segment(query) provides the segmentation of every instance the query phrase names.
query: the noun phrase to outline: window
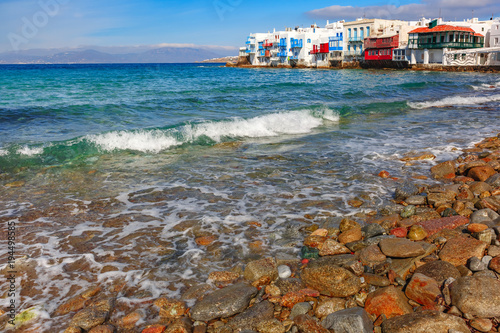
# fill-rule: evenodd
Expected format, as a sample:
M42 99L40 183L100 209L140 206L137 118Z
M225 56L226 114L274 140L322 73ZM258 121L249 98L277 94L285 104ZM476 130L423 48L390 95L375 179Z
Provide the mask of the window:
M311 43L311 39L307 39L307 43Z
M348 37L351 38L351 30L349 27L348 32Z
M496 45L500 44L499 43L499 38L495 38L494 43Z

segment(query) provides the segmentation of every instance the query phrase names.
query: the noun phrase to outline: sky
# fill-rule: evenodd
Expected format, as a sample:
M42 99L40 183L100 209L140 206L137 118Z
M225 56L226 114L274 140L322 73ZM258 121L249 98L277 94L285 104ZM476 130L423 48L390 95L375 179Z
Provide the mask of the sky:
M416 20L422 17L438 17L440 13L445 20L462 20L473 16L482 19L500 16L500 0L397 0L375 1L334 1L316 0L312 1L296 0L277 1L263 0L188 0L180 1L158 0L0 0L0 52L42 48L71 48L93 46L135 46L139 45L206 46L235 50L238 46L243 46L249 33L273 31L273 27L282 31L285 27L306 26L316 23L321 26L328 20L333 21L344 19L348 21L359 17Z

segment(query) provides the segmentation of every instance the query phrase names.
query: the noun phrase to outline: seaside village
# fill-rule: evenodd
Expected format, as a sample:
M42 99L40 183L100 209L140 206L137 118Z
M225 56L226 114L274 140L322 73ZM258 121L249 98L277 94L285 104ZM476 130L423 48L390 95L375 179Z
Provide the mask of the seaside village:
M300 27L288 28L284 31L250 34L246 42L246 46L239 49L238 65L284 67L341 67L352 66L393 68L455 66L500 66L500 18L481 21L476 18L460 21L445 21L440 18L432 20L423 18L418 21L409 21L361 18L351 22L339 21L320 27L315 24L305 28Z

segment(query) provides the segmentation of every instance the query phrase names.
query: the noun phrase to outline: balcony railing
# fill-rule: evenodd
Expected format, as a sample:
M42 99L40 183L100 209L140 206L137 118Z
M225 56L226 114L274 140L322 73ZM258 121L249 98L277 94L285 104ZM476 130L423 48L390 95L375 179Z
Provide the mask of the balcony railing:
M334 37L329 37L329 41L337 42L339 41L343 41L343 37L341 36L332 36Z
M288 56L288 52L284 51L280 52L278 52L277 56L280 57L286 57Z
M364 38L362 37L350 37L349 40L349 42L363 42L364 40Z
M343 51L343 47L341 46L330 46L329 49L331 51Z
M287 47L287 43L286 41L282 42L284 41L280 41L278 44L278 47L282 48L286 48Z
M418 42L418 48L421 49L430 49L451 48L463 49L467 48L481 48L483 47L483 43L461 42L454 42L426 43L422 43Z
M303 43L302 39L298 40L292 40L291 43L291 48L301 48L303 47Z
M345 51L344 54L346 56L361 56L362 52L361 50L352 50L350 51Z
M269 43L268 41L268 43L264 43L263 46L264 47L266 48L274 46L273 45L273 43Z

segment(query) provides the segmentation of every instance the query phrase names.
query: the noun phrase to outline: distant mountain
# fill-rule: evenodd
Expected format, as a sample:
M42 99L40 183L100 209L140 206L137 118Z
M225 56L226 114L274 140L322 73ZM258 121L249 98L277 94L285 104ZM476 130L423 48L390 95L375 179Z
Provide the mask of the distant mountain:
M51 52L48 50L28 50L24 51L0 53L0 64L68 64L91 63L186 63L199 62L208 59L219 58L227 55L228 51L225 50L220 53L202 48L188 47L161 47L144 51L144 50L134 53L108 53L91 49L84 49L66 50L56 49Z

